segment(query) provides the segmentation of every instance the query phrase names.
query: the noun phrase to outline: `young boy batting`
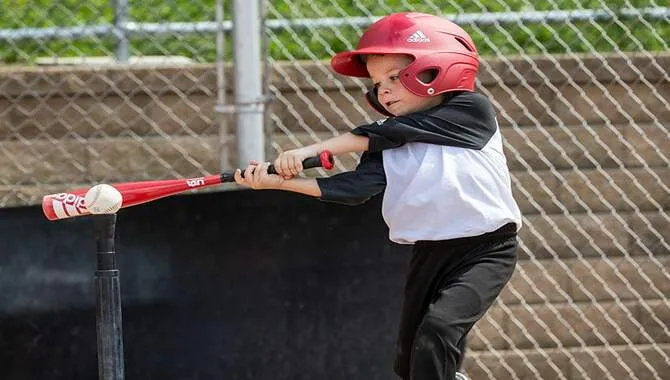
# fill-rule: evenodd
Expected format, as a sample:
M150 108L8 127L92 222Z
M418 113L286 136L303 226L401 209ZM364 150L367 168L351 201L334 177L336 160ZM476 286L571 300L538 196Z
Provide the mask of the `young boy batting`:
M330 62L334 70L343 75L370 78L375 86L365 95L371 106L388 118L323 142L281 154L274 164L279 175L267 174L268 163L251 162L243 179L239 170L235 176L237 183L256 189L281 189L309 195L325 201L358 204L383 191L382 213L392 241L413 246L406 282L394 369L401 378L407 380L436 380L465 378L458 371L463 360L466 337L475 323L483 317L512 275L516 264L517 232L521 226L521 213L512 195L510 177L503 151L502 139L492 104L473 89L479 62L477 51L470 36L455 24L439 17L420 13L398 13L384 17L369 27L360 39L356 50L337 54ZM334 153L364 152L355 170L326 178L308 179L293 177L302 169L301 160L326 149Z

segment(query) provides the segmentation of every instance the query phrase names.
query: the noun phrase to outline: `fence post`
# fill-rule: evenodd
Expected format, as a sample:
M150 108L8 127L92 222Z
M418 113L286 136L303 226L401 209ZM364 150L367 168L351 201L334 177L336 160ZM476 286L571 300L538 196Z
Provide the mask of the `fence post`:
M237 148L238 154L238 166L246 167L251 159L265 161L263 118L265 103L265 98L262 91L262 80L261 35L259 1L234 0L233 19L234 57L234 77Z
M216 59L217 93L217 104L214 111L224 114L219 117L219 165L221 172L231 167L229 151L229 143L228 120L229 112L226 111L226 90L225 67L225 51L224 4L224 0L216 0L215 6L217 30L216 35Z
M114 34L117 40L116 57L117 62L126 63L129 61L129 46L128 37L126 33L126 25L128 21L128 0L112 0L114 15Z
M260 24L261 52L263 67L262 91L265 97L265 106L263 112L263 117L265 140L265 145L264 149L266 157L272 158L275 151L273 147L274 125L271 120L271 104L274 99L270 90L270 81L272 73L269 56L269 39L267 36L267 5L266 0L258 0L260 12Z

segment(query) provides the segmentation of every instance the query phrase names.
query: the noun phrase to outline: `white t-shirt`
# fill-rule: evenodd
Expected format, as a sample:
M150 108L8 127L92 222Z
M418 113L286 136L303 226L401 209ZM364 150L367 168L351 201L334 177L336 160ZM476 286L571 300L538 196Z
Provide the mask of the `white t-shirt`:
M386 179L386 187L383 200L382 215L389 228L389 237L392 241L403 244L410 244L420 240L442 240L480 235L497 229L510 222L516 223L519 229L521 225L521 213L512 195L510 178L503 150L501 135L499 129L481 150L421 143L409 143L400 147L383 151L383 163Z

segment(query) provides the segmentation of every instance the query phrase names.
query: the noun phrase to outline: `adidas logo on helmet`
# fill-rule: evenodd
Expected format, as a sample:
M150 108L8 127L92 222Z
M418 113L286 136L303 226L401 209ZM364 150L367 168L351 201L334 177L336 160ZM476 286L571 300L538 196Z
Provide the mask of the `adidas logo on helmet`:
M426 43L430 42L430 40L422 31L418 30L417 31L407 38L407 42L414 43Z

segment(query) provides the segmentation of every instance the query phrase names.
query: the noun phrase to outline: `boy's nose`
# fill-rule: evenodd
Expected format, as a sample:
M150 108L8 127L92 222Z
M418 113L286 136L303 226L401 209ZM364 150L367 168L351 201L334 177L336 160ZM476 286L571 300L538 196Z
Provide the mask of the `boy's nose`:
M378 90L378 93L380 97L384 95L388 95L391 93L391 89L387 86L380 86Z

